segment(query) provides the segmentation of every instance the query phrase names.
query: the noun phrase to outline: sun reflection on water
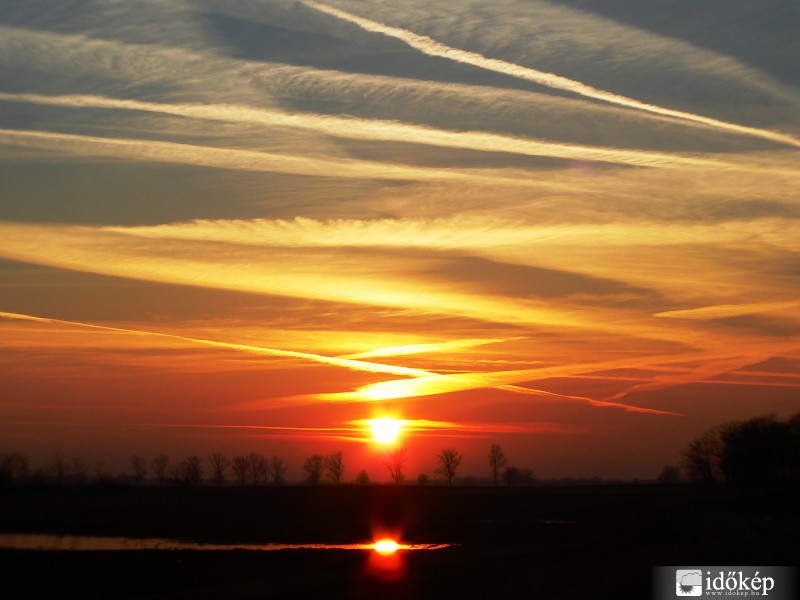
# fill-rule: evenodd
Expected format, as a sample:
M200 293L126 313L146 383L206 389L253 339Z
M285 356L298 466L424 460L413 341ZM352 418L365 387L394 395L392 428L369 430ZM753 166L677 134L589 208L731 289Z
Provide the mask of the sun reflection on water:
M400 545L396 541L389 539L382 539L375 542L373 546L373 549L380 554L385 555L394 554L399 548L400 550Z
M272 543L268 544L217 544L158 538L141 538L40 534L0 533L0 548L25 550L82 551L197 550L214 551L237 550L262 551L297 550L341 550L370 551L370 554L393 555L400 551L436 550L449 546L449 544L402 544L388 537L381 537L372 543L334 544L315 543L295 544Z

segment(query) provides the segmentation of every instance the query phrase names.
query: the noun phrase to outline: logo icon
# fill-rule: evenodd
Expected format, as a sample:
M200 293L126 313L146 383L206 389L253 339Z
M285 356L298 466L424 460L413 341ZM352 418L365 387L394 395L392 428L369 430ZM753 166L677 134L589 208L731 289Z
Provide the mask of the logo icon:
M692 570L676 570L676 596L702 596L703 592L702 577L702 572L699 568Z

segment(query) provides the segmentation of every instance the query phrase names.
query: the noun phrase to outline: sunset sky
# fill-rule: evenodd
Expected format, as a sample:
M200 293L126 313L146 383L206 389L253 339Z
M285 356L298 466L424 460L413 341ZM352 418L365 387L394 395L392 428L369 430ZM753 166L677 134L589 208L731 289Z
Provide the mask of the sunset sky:
M130 456L260 452L287 458L290 479L300 479L305 455L342 450L349 480L363 467L375 481L389 479L367 421L388 416L406 421L398 443L408 448L408 477L434 472L436 452L451 445L465 454L460 473L488 477L488 447L499 442L513 464L543 477L655 477L696 435L721 422L773 413L783 418L800 411L800 6L795 0L630 0L455 0L297 0L1 0L0 22L0 453L17 450L43 466L56 452L123 471Z

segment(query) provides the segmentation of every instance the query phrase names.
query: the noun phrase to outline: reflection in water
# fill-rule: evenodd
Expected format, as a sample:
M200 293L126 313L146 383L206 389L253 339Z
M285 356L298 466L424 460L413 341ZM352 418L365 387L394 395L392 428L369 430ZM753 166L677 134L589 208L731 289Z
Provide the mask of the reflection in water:
M373 554L380 556L396 556L396 551L438 550L449 546L451 544L400 544L390 540L380 540L374 543L348 544L209 544L167 539L62 535L40 534L16 534L0 533L0 548L25 550L72 551L121 551L144 550L181 550L224 551L237 550L260 551L295 550L303 549L322 550L374 550ZM393 549L384 554L389 548L389 544L393 544Z
M385 581L396 581L402 578L405 573L405 564L401 556L398 551L403 547L391 538L382 538L375 542L372 547L374 551L370 554L369 559L366 565L366 572L373 577Z
M380 554L385 555L393 554L398 551L400 547L398 543L391 539L380 539L373 544L373 549Z

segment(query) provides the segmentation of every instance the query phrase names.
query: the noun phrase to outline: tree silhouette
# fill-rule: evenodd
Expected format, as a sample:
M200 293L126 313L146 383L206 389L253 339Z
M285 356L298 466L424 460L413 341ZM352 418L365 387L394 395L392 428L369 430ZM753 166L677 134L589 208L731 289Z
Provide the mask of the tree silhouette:
M18 482L28 477L29 471L29 465L27 457L18 452L10 452L0 456L0 479L9 482Z
M444 448L437 457L438 466L435 471L436 474L441 476L447 481L448 485L452 486L453 480L456 474L458 468L462 461L462 455L454 448Z
M281 457L273 456L269 463L269 471L271 475L273 483L276 485L280 485L284 483L286 474L288 468L285 462Z
M720 435L720 428L716 427L707 431L700 437L692 441L684 451L682 464L690 479L707 483L715 481L719 472L719 468L722 452L722 441Z
M94 468L94 482L98 484L107 484L111 482L113 478L111 472L106 468L105 464L101 462L97 464Z
M62 485L71 467L62 454L57 454L52 456L50 469L57 484Z
M86 480L86 467L84 462L82 458L78 456L73 456L71 462L71 469L72 475L71 480L80 485L84 484Z
M392 479L397 485L401 484L405 479L404 470L405 463L407 462L407 449L403 447L398 448L387 451L384 463L389 472Z
M159 483L164 483L168 471L169 459L166 454L158 454L151 462L151 470L155 479Z
M689 477L697 481L713 481L722 476L728 483L751 485L786 482L800 479L800 413L783 422L773 415L757 417L744 421L728 422L707 431L700 437L692 441L684 452L683 465Z
M356 476L354 482L358 485L367 485L370 483L370 479L366 470L362 469Z
M343 456L341 450L328 455L325 459L325 465L329 478L337 485L341 483L345 468L343 461Z
M248 474L252 485L257 485L260 480L266 481L267 473L267 463L265 458L260 454L253 452L247 456Z
M533 473L531 469L526 467L527 468L508 467L504 472L502 477L504 482L508 485L532 485L534 482Z
M312 485L318 485L321 479L325 462L323 457L318 454L314 454L306 459L303 469L306 473L306 480Z
M662 470L656 480L660 484L672 484L676 483L680 481L680 470L676 467L670 465L666 465Z
M758 484L783 481L790 478L791 471L799 466L795 456L793 461L793 446L798 438L793 439L790 423L778 421L773 415L765 417L757 417L744 422L729 423L721 428L720 436L722 444L722 452L720 458L720 468L726 480L731 483Z
M142 482L146 475L147 471L147 464L145 458L139 455L131 455L129 459L133 480L138 483Z
M248 457L241 455L233 457L232 465L232 469L236 478L242 486L246 485L249 471Z
M185 485L194 486L199 485L202 481L202 470L201 461L199 457L192 455L182 461L179 466L179 481Z
M505 454L500 445L496 444L492 444L488 458L492 477L495 486L498 486L498 483L503 473L509 462Z
M218 486L222 486L225 482L225 474L230 463L230 460L223 454L219 452L214 453L208 458L212 468L212 479L216 484Z

